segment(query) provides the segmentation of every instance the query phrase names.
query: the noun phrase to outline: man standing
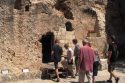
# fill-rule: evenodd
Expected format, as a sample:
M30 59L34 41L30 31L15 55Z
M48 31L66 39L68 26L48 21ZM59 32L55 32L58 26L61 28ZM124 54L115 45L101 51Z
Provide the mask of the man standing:
M54 62L55 69L55 73L57 77L57 82L61 81L60 80L58 72L58 64L61 60L61 56L63 52L62 48L59 44L59 40L57 39L56 38L55 43L52 50L52 55Z
M108 40L109 45L108 52L108 61L107 59L108 63L108 72L110 73L110 77L109 80L106 81L112 83L112 77L116 78L115 79L115 82L118 83L119 79L120 78L116 76L113 71L114 71L117 57L118 57L118 53L116 41L114 37L115 36L111 36Z
M87 41L86 39L84 40L83 40L82 44L83 42L83 47L80 48L80 64L79 77L79 83L84 83L85 75L86 75L88 79L88 83L92 83L93 70L93 66L95 55L94 51L89 45L88 39Z
M73 39L72 41L75 46L74 49L75 62L76 70L76 75L78 75L79 69L79 57L80 45L79 47L77 39Z

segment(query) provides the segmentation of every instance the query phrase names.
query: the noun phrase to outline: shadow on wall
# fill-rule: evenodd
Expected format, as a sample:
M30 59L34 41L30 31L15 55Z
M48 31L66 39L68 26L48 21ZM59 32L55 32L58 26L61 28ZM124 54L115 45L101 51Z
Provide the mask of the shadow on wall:
M39 41L40 41L41 44L42 42L42 61L43 63L47 63L52 62L51 57L51 52L54 42L54 33L52 32L47 32L47 33L43 35Z
M125 52L125 27L124 29L125 25L125 14L124 9L125 11L124 7L125 9L125 0L108 0L108 3L106 9L106 17L105 15L106 19L106 29L105 29L108 37L109 36L114 35L116 38L116 40L118 44L119 56L118 60L125 60L125 54L124 56Z
M21 10L22 8L22 0L16 0L14 5L14 9L16 9Z
M63 12L63 13L65 17L65 18L73 20L74 19L73 14L71 11L71 8L66 4L70 3L69 4L71 3L69 2L66 3L66 0L57 0L56 5L55 3L55 8L60 11Z
M30 0L23 0L25 1L21 0L16 0L14 4L14 9L21 10L23 7L24 5L25 11L29 11L31 6L31 4Z

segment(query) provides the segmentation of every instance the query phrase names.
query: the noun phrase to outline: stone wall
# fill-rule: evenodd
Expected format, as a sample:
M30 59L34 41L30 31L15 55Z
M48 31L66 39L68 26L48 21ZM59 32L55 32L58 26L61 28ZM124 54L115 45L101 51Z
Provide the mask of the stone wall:
M4 1L0 1L1 5L0 10L0 21L0 42L1 45L0 50L0 71L8 71L8 73L2 73L0 74L1 78L0 81L8 80L11 79L19 77L21 79L21 77L20 77L23 73L22 70L25 69L29 69L29 70L34 76L35 77L38 73L41 66L41 57L40 59L41 53L40 47L38 44L38 35L33 31L34 29L35 24L34 22L36 15L33 15L29 16L29 13L25 12L22 11L24 10L17 11L19 10L14 9L14 2L10 0L6 0ZM11 75L7 77L6 75L3 74L6 74Z
M19 7L15 8L15 4L16 0L4 0L0 1L0 53L0 71L2 71L5 73L1 73L0 76L1 76L0 81L19 79L25 79L22 77L31 78L40 77L40 69L44 67L42 63L42 59L43 55L42 53L43 49L42 46L43 44L39 41L46 33L51 32L54 34L54 38L56 38L60 39L62 47L65 43L69 43L71 47L73 47L72 40L72 39L76 38L78 39L80 44L83 39L87 37L95 44L97 40L97 42L105 42L104 16L103 14L105 5L95 4L93 6L93 3L89 2L91 4L85 3L84 4L85 1L68 0L61 2L61 0L42 0L39 2L32 2L32 1L27 3L23 0L19 3ZM93 45L100 49L104 49L104 44L102 43L98 45ZM68 31L66 24L68 22L70 22L72 27L71 26L72 30ZM61 3L61 7L55 6ZM29 72L26 76L24 72ZM94 39L96 36L96 40ZM25 0L28 1L30 0ZM27 70L22 70L25 69Z

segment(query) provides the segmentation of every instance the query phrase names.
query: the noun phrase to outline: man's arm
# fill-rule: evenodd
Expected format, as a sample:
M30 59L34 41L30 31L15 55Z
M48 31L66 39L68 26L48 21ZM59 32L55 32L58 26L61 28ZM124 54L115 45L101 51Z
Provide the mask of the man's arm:
M52 60L53 59L54 51L54 45L52 48L51 55Z
M54 53L54 51L52 49L51 55L55 54Z
M81 64L83 59L82 54L81 56L82 52L80 48L79 53L79 64Z

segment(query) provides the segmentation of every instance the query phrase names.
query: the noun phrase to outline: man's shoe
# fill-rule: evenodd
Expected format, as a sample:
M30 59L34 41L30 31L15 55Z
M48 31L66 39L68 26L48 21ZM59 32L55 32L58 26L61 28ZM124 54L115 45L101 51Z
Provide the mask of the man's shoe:
M112 83L112 80L107 80L108 83Z
M75 76L78 76L80 74L76 73Z
M60 82L60 79L58 77L56 82Z
M74 76L72 76L72 78L77 78Z
M118 76L115 80L116 83L118 83L118 82L120 79Z

